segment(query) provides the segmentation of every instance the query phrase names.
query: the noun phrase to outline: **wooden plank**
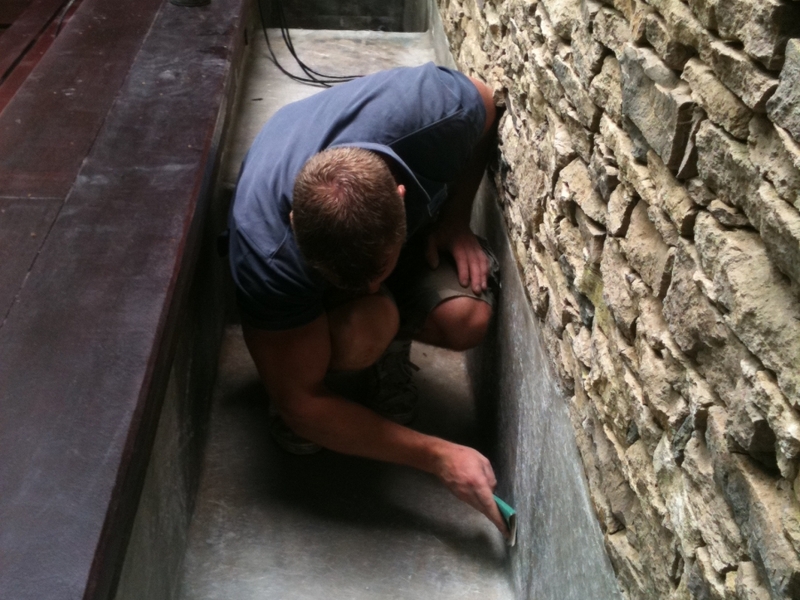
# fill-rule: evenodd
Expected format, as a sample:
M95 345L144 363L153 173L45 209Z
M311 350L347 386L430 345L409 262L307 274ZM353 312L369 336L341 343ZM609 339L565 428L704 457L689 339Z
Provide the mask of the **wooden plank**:
M70 189L80 166L91 146L115 97L126 78L132 62L163 0L84 0L78 10L25 82L0 115L0 189L5 195L55 197L64 196Z
M12 67L36 39L62 7L65 6L67 0L33 0L23 14L19 15L0 39L0 81L2 81Z
M8 26L14 22L19 16L30 4L32 0L3 0L0 4L0 26Z
M130 74L104 124L10 314L0 331L0 519L0 598L104 600L111 599L141 487L170 366L176 328L197 252L212 172L219 151L220 121L233 76L231 64L241 45L244 0L216 0L206 9L185 9L165 3L131 69ZM119 51L116 37L97 51L106 56Z
M0 323L5 318L30 269L39 250L63 203L63 199L47 198L42 199L20 198L0 198Z
M11 100L55 40L62 23L60 18L51 22L26 51L19 62L15 64L6 77L0 84L0 114ZM78 6L73 5L65 16L64 22L65 24L70 15Z

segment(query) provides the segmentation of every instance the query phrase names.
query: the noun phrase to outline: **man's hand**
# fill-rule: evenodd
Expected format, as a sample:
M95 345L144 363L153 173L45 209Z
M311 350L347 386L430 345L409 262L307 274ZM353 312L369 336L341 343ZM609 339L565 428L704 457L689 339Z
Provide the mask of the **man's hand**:
M487 289L487 281L489 269L489 261L477 238L468 227L445 227L440 225L429 236L426 255L428 263L433 269L439 265L439 250L446 250L453 256L457 268L459 283L464 287L470 287L475 294L479 295Z
M446 452L441 453L441 461L437 474L447 487L456 497L474 507L490 519L505 537L509 539L510 533L493 498L493 492L496 486L496 479L490 463L483 455L471 448L454 444L449 444Z

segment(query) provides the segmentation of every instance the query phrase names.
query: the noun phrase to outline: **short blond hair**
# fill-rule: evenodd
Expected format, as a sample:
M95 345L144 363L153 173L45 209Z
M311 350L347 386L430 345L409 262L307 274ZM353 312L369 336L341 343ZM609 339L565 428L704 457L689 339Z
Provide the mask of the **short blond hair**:
M306 261L338 287L350 289L361 289L380 275L385 268L390 250L406 238L405 208L394 178L385 162L375 152L353 147L342 147L323 151L310 158L296 177L293 192L293 229L298 246Z

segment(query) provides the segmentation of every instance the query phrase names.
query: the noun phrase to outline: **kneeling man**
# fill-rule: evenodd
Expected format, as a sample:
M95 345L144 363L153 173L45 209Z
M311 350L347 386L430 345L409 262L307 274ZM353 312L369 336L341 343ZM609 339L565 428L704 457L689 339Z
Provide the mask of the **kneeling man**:
M322 448L411 466L437 475L456 496L482 512L505 534L506 528L491 495L496 483L490 462L476 450L404 427L414 416L416 393L410 380L408 353L411 339L455 350L471 349L483 339L492 313L492 281L497 264L469 228L472 201L483 174L494 135L496 115L491 90L481 82L430 63L421 67L394 69L354 80L282 108L262 129L244 161L230 219L230 258L247 345L272 402L271 434L283 448L298 453L309 453ZM331 390L331 374L371 368L376 372L376 394L368 406L346 400Z

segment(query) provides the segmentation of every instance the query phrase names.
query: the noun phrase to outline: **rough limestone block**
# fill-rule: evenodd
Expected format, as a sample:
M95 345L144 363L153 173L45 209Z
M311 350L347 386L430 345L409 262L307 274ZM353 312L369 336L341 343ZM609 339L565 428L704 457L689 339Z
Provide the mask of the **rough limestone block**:
M700 347L695 358L697 365L697 370L708 383L723 403L728 404L735 402L735 392L736 383L741 377L741 364L743 360L753 360L753 355L739 340L726 324L725 330L727 337L724 343L716 346L712 345Z
M624 16L626 20L630 23L631 41L637 43L645 43L646 19L648 15L654 12L653 8L642 0L620 0L622 1L612 3Z
M764 112L767 101L774 91L778 83L776 79L764 73L747 54L724 43L711 34L700 22L688 6L679 1L671 0L650 0L651 4L661 13L674 40L696 49L700 59L712 68L723 84L733 92L751 109L757 112Z
M639 196L649 203L657 203L656 191L651 179L649 169L644 165L638 163L635 157L635 150L634 143L624 130L605 115L602 115L600 125L600 133L603 143L613 151L622 179L630 184Z
M714 193L707 187L702 179L698 177L695 177L685 182L686 190L693 202L700 206L708 206L716 197Z
M761 370L757 363L745 362L743 366L743 371L747 385L743 387L743 401L757 408L765 418L776 442L775 450L778 456L778 466L783 477L790 480L796 476L797 472L795 461L800 455L800 416L796 410L799 404L796 399L793 409L784 393L782 394L775 380L768 372Z
M675 174L676 178L683 181L697 176L697 158L696 135L703 121L707 119L705 111L699 106L695 106L692 115L692 119L690 127L689 138L682 162Z
M699 57L713 69L724 85L736 94L751 109L756 112L763 113L766 109L767 102L773 94L779 84L777 79L763 73L747 55L718 40L707 41L699 49Z
M650 4L655 8L665 20L671 36L677 42L697 50L711 35L688 6L679 1L669 0L649 0Z
M673 355L673 348L669 347L664 350L666 358L679 364L683 370L682 375L674 384L677 391L682 395L689 405L690 417L682 426L682 436L677 436L673 442L673 452L675 456L679 456L690 436L693 429L703 427L706 421L708 408L720 402L709 383L702 378L689 357L683 354Z
M736 208L731 206L715 198L708 206L709 212L724 226L738 228L750 227L751 224L746 215Z
M690 134L693 110L695 106L689 86L679 81L675 76L654 53L646 49L627 45L620 60L622 76L623 114L631 119L644 136L648 143L659 155L670 169L677 171L681 164Z
M611 194L619 184L619 174L613 154L603 142L599 136L595 136L595 140L590 162L588 167L592 180L594 188L606 204Z
M555 178L558 171L575 158L576 154L571 137L563 123L553 110L548 108L545 121L536 124L527 141L527 145L521 147L527 147L534 164L538 167L545 176L547 190L552 190L555 183ZM504 145L508 142L504 135L503 141ZM514 138L513 133L510 139Z
M768 590L763 584L756 567L751 561L744 561L739 564L736 574L735 585L735 592L738 599L745 600L770 600L770 595Z
M716 11L717 28L721 38L743 42L744 51L770 70L779 70L783 64L784 49L788 39L800 33L800 4L778 0L726 0L717 4Z
M637 301L640 314L637 325L637 335L643 338L651 348L662 354L662 358L667 359L668 364L672 365L675 361L670 361L664 352L674 345L671 339L666 322L663 317L663 306L661 300L655 297L642 279L629 277L631 289ZM676 346L675 351L680 354Z
M572 24L581 18L580 0L541 0L541 4L543 4L557 34L565 40L571 40Z
M764 365L776 373L780 388L791 400L800 396L800 370L796 369L800 361L800 303L780 272L772 265L762 241L758 235L742 230L727 231L710 215L700 213L695 228L695 240L703 268L713 281L717 290L718 300L728 311L724 318L727 324L748 349L761 359Z
M553 70L573 107L582 125L591 130L596 130L599 122L600 110L593 102L587 90L581 82L580 78L574 69L570 60L556 56L553 61Z
M647 162L650 174L650 180L655 192L655 205L665 211L668 215L680 234L684 236L690 236L697 213L697 207L686 190L673 175L658 155L651 151L647 155Z
M559 184L566 188L565 194L570 201L574 202L593 220L603 225L606 223L606 206L593 187L591 177L585 163L580 159L576 159L562 169L559 178Z
M604 110L606 114L618 123L622 121L622 75L618 60L614 55L609 55L604 58L600 72L594 77L589 88L590 96L597 106Z
M630 118L623 116L622 125L623 129L630 139L633 145L633 156L636 161L641 164L646 164L647 153L651 148L647 140Z
M689 408L685 400L675 389L672 383L680 377L678 370L669 362L658 356L642 336L637 335L635 346L639 362L639 376L647 403L651 409L657 422L662 429L675 432L689 414Z
M694 245L682 240L677 246L670 285L663 301L664 317L674 340L682 351L691 356L695 356L701 348L712 348L723 344L727 338L727 331L722 317L709 301L695 280L703 276L699 264L699 258Z
M689 482L689 501L695 509L697 517L697 525L708 548L713 567L719 572L734 565L744 557L742 536L730 507L723 498L722 491L714 479L714 470L711 457L701 432L695 430L684 451L684 460L681 466L684 473Z
M639 198L632 189L625 183L622 183L615 188L609 197L607 222L606 224L608 231L612 236L619 237L626 235L633 209Z
M560 337L567 323L580 323L580 310L577 302L572 292L568 281L559 262L543 254L542 266L545 276L541 283L547 287L549 300L546 321L546 326L555 336Z
M540 46L533 49L529 55L529 61L525 66L531 70L533 85L543 95L547 102L552 107L560 112L567 108L561 108L562 103L566 103L564 89L550 66L546 62L544 56L543 48Z
M765 575L773 598L792 599L800 596L800 558L784 536L781 518L784 506L790 503L789 493L777 487L775 480L756 467L749 457L729 452L726 437L726 416L723 408L713 407L709 412L706 434L706 441L712 456L716 479L733 511L737 522L747 543L748 554L758 564L760 572Z
M647 204L639 201L632 212L630 223L626 236L621 242L621 246L629 263L639 274L658 298L663 298L669 284L674 252L661 238L656 229L647 216Z
M653 509L660 516L667 516L668 512L663 498L659 490L652 457L642 439L632 444L624 451L626 460L623 464L623 471L627 467L626 475L631 482L631 486L646 506Z
M577 206L575 212L576 223L584 244L583 249L583 259L589 265L596 266L600 264L601 257L606 236L606 231L584 213L580 206Z
M596 415L590 408L590 420L592 427L592 438L600 467L603 489L607 498L614 518L624 526L625 516L631 512L631 508L637 501L636 497L622 473L618 457L613 447L606 436L605 430Z
M605 537L605 541L609 557L619 580L621 588L629 590L631 594L635 594L639 597L655 597L655 592L652 588L652 584L641 563L640 554L627 538L626 531L624 530Z
M679 243L680 237L677 228L673 225L665 211L659 206L649 205L647 212L648 217L655 227L662 239L670 246L674 246Z
M681 70L689 58L695 54L694 49L673 39L670 34L665 21L656 13L649 13L645 20L645 29L647 41L651 44L659 56L670 69Z
M735 401L727 405L728 412L727 433L736 451L746 453L766 467L774 469L775 463L775 433L771 430L764 414L753 402L746 390L747 385L744 380L740 379L737 384L734 396Z
M634 325L638 315L638 307L625 277L631 272L621 252L618 241L610 238L605 244L600 265L600 271L603 282L602 295L605 302L609 308L616 324L628 342L633 342L635 332Z
M665 434L660 441L653 455L653 466L655 470L659 490L664 497L666 506L669 514L671 525L675 532L681 548L681 554L685 557L693 557L696 548L704 544L697 522L697 518L690 497L689 483L680 469L674 457L669 436Z
M784 534L791 544L796 553L800 556L800 502L790 496L790 500L784 507L783 514Z
M780 196L800 210L800 145L783 129L772 125L767 118L757 117L750 122L750 134L748 139L749 157L758 170L760 175L771 182Z
M712 69L696 58L690 58L682 71L682 78L691 86L693 99L704 109L711 121L722 127L732 135L741 139L747 139L749 132L748 124L752 116L752 111L718 80Z
M590 498L598 516L603 533L615 533L623 528L622 524L613 516L610 503L605 493L603 482L603 469L593 442L595 427L594 420L590 414L588 397L582 387L576 384L575 395L568 404L573 425L576 431L576 440L581 457L585 467L589 489ZM575 378L577 383L581 378L583 369L576 364ZM565 338L570 337L574 341L575 337L568 334L568 328L565 332Z
M701 597L705 594L710 598L724 600L725 596L725 590L724 579L713 568L710 555L707 548L701 547L696 550L696 559L694 567L698 570L694 580L702 580L702 585L695 587L693 591L703 589L702 593L695 592L696 596Z
M566 219L563 219L557 223L557 234L558 262L560 265L568 283L572 285L577 275L581 274L585 265L583 258L583 241L579 230Z
M713 31L717 31L716 8L720 0L688 0L688 4L691 8L697 18L705 28Z
M632 405L630 401L630 397L620 379L622 372L617 366L612 358L612 346L602 332L593 329L592 342L592 366L586 378L588 394L598 412L606 437L624 436L632 417ZM624 523L626 519L624 512L619 506L619 500L614 492L609 490L608 492L614 516ZM611 461L618 463L622 456L616 452Z
M727 203L742 209L749 216L747 207L751 205L756 195L759 177L756 169L749 158L747 146L728 135L720 128L707 121L701 125L696 138L698 150L698 168L700 176L708 187Z
M591 32L595 16L602 6L593 0L582 0L582 19L573 23L571 46L574 69L577 73L584 88L588 88L592 79L600 70L606 51L605 47L594 39Z
M573 146L577 154L587 165L591 160L593 132L583 126L575 110L570 107L561 114L562 121L571 138Z
M800 214L795 208L779 197L773 186L767 182L759 182L758 171L751 161L747 146L734 140L720 129L710 124L704 124L698 134L699 160L698 164L701 175L709 186L717 191L720 199L741 209L754 227L761 233L770 256L779 269L796 281L800 281ZM771 165L774 170L778 165Z
M758 191L758 204L747 213L759 230L766 246L770 257L778 268L795 282L800 282L800 212L778 196L773 186L767 182L762 182Z
M552 62L552 57L557 53L558 47L564 42L558 34L548 13L543 3L537 3L535 11L536 22L538 26L538 31L535 37L538 43L542 48L547 66L551 66Z
M793 39L786 45L786 60L780 75L780 83L775 93L767 104L767 112L770 119L776 124L787 130L796 141L800 142L800 39Z
M592 32L594 39L612 51L619 60L626 44L632 41L630 24L620 12L616 10L604 7L597 14L594 21Z

